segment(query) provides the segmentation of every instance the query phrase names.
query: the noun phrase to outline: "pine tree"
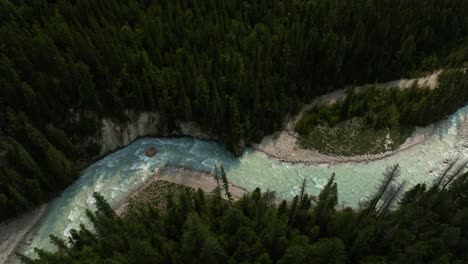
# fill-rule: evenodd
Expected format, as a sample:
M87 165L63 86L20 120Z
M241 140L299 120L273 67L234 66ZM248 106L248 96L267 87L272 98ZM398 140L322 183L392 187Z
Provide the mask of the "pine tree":
M232 196L229 190L229 183L227 179L226 174L222 165L221 165L219 173L222 183L225 194L231 206L232 206Z

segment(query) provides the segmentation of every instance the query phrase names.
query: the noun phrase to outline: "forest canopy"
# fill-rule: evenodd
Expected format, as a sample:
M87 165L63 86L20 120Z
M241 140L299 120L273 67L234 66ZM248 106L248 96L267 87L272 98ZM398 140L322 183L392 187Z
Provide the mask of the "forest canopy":
M94 157L101 147L92 139L99 131L98 121L103 117L125 120L123 109L158 112L162 118L159 130L169 131L180 121L194 121L207 131L214 132L229 149L237 151L246 143L255 141L279 128L287 116L296 112L302 104L315 96L349 84L373 83L416 74L442 67L461 67L468 57L468 2L463 0L432 0L428 1L396 0L345 1L341 0L305 0L293 1L271 0L246 2L230 0L170 0L152 1L90 0L56 1L38 0L24 1L0 0L0 160L0 219L5 219L40 204L51 195L60 191L77 177L80 163Z

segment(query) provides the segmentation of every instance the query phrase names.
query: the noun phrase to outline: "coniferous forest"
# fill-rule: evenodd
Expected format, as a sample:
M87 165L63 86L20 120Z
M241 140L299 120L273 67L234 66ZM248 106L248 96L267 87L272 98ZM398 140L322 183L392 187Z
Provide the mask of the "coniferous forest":
M401 192L402 184L395 183L401 171L398 165L388 167L384 172L384 179L372 198L358 211L349 208L337 210L338 204L337 184L332 176L318 197L312 197L303 192L290 202L275 203L275 194L267 191L263 193L258 189L233 203L221 198L222 188L217 189L208 197L201 191L183 191L176 197L169 195L165 200L167 210L161 211L150 205L136 209L122 218L118 217L113 210L99 194L95 194L97 209L94 213L87 211L94 231L84 228L72 231L68 242L51 235L51 240L59 249L55 254L38 249L40 259L34 260L24 257L25 264L97 263L128 264L163 263L324 263L466 263L468 259L468 173L460 173L465 165L453 160L432 185L418 184L403 195L397 210L391 210Z
M356 117L363 118L367 126L371 128L389 128L401 126L425 126L438 121L465 105L468 100L468 74L463 70L448 70L439 76L439 84L438 89L433 89L415 86L403 90L395 89L382 89L375 86L368 86L356 92L353 88L347 91L347 96L342 100L330 106L324 105L317 106L303 116L295 128L301 135L307 134L308 130L314 126L319 125L334 126L340 122Z
M371 83L415 75L445 67L461 68L468 57L468 2L464 0L379 0L357 1L333 0L264 1L202 0L139 1L129 0L34 0L28 1L0 0L0 219L5 219L37 206L62 190L77 178L80 163L96 156L101 146L89 139L99 133L98 121L103 117L126 120L123 109L158 112L162 118L160 131L170 131L178 121L195 121L205 130L216 134L229 149L236 151L245 143L256 141L279 128L287 116L296 113L301 105L316 96L350 84Z

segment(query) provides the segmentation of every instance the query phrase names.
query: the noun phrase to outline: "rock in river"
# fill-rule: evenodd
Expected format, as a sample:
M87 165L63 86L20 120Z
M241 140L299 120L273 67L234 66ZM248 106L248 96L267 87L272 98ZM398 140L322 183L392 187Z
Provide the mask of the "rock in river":
M147 149L145 153L146 156L149 157L153 157L157 152L156 148L152 147L148 149Z

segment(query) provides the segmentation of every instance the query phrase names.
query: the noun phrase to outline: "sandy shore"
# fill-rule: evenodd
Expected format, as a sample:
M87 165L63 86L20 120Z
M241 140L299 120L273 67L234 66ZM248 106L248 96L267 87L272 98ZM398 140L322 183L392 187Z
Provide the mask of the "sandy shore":
M459 131L457 135L458 139L462 144L463 147L468 148L468 116L465 116L461 124Z
M382 159L422 143L426 141L434 132L434 125L422 128L416 128L412 135L396 150L376 154L349 156L338 156L323 154L315 150L302 148L298 142L299 136L294 130L296 124L304 113L311 109L314 105L321 104L325 104L330 105L347 96L344 88L318 97L309 104L305 105L297 116L293 117L284 127L284 128L273 136L266 136L260 144L253 144L252 147L257 151L265 153L269 157L277 159L284 162L297 163L301 163L310 165L319 164L333 164L355 162L368 162ZM442 71L439 70L425 77L414 79L404 79L376 85L385 89L396 87L400 89L405 89L410 87L415 83L421 86L426 86L432 89L436 88L438 84L437 79ZM360 86L355 89L362 89L366 86Z
M157 182L165 182L172 183L192 188L193 190L201 189L206 193L212 192L217 186L216 180L214 178L211 173L203 171L197 171L182 167L171 166L167 166L157 170L150 175L145 182L144 182L119 202L113 206L114 209L118 215L122 215L126 212L129 205L129 201L136 198L144 200L145 192L148 192L152 185ZM234 199L236 200L242 197L247 191L243 188L230 183L229 189Z
M408 138L405 143L400 146L397 150L374 154L350 156L336 156L324 154L312 149L303 149L298 142L298 136L296 132L285 130L281 131L278 136L266 136L260 144L255 144L251 147L257 151L264 153L268 156L284 162L295 163L301 163L309 165L324 164L334 164L356 162L369 162L382 159L391 156L424 142L432 135L434 126L432 125L425 128L417 128L411 137Z
M16 258L15 252L28 242L33 235L35 228L44 214L47 208L47 204L45 204L40 207L32 211L26 213L21 216L7 221L0 224L0 263L13 263Z
M438 70L427 76L419 78L413 79L402 79L385 83L381 85L388 87L397 87L401 89L409 88L410 87L415 84L419 86L424 86L428 87L432 89L436 88L438 84L438 78L439 76L442 72L442 70Z

